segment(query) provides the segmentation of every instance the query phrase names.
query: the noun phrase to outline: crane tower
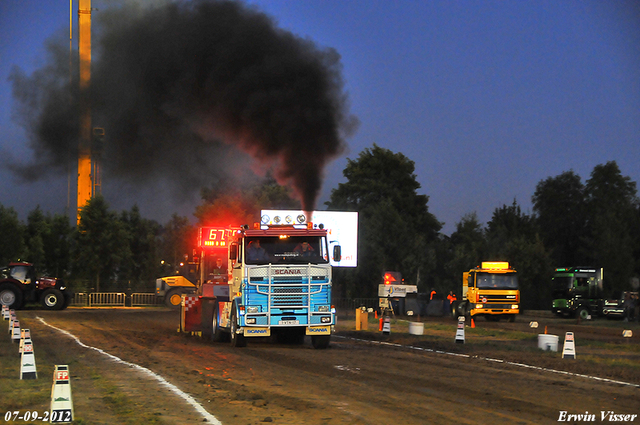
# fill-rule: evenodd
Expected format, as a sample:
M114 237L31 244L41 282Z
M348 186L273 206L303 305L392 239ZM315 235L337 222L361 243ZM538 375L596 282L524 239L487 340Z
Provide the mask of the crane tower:
M95 191L100 185L96 180L98 167L92 160L92 126L90 92L91 64L91 0L79 0L78 16L79 36L78 46L79 54L79 86L80 90L79 99L80 112L78 158L77 201L77 221L80 222L80 210L85 206L89 199L95 195Z

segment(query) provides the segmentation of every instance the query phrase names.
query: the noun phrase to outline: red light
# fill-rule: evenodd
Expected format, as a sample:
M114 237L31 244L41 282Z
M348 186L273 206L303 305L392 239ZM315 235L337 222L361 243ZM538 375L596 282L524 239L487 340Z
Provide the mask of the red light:
M385 286L386 285L402 283L401 273L397 272L385 272L383 278Z

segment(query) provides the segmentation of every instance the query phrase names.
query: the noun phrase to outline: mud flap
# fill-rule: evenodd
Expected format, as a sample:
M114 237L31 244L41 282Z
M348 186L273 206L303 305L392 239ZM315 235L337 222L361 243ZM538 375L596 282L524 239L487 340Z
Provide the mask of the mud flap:
M202 318L202 306L201 299L195 295L182 295L181 310L181 316L180 331L187 333L198 332L202 332L201 316Z

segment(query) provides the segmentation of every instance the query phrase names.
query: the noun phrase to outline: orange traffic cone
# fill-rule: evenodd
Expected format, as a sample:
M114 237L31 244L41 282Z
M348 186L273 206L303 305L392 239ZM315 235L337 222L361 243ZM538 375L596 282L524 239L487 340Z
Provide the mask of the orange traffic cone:
M471 328L475 328L475 323L473 318L471 318Z
M377 309L375 312L375 319L378 319Z

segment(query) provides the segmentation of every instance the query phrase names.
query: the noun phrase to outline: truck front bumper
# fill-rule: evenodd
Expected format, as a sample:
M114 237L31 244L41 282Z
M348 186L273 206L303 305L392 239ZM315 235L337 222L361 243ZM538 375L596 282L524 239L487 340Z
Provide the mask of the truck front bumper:
M518 304L504 304L482 303L472 303L470 315L489 314L519 314L520 312Z

